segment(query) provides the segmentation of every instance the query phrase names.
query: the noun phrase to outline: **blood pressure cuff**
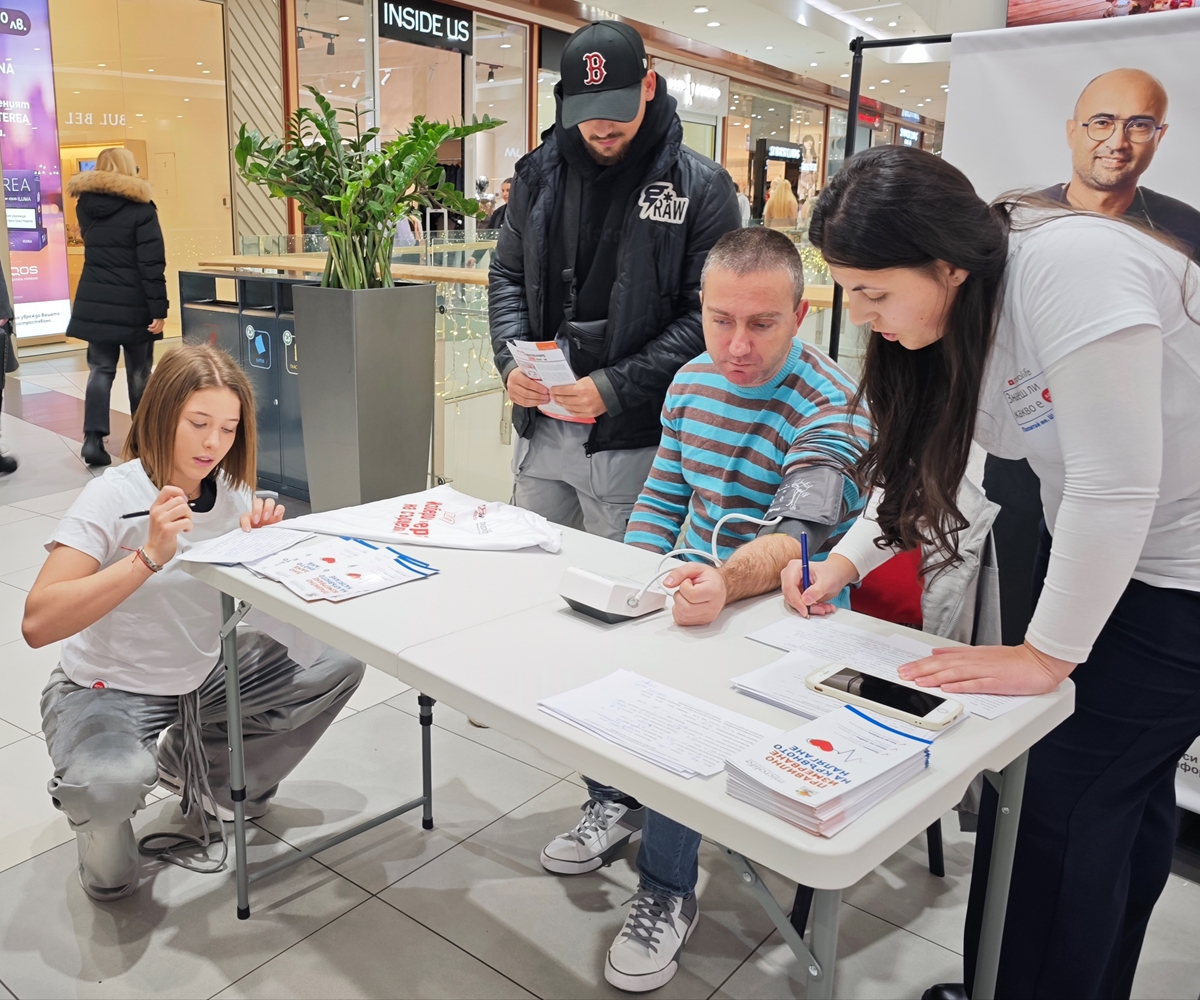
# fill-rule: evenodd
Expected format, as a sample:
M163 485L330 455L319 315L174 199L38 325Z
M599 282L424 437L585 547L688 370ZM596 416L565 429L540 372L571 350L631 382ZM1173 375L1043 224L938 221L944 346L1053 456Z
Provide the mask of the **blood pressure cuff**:
M809 535L809 551L815 553L821 550L845 515L844 490L845 476L837 470L822 466L803 466L787 471L765 516L766 519L784 518L779 524L762 528L758 535L782 533L798 539L803 532Z

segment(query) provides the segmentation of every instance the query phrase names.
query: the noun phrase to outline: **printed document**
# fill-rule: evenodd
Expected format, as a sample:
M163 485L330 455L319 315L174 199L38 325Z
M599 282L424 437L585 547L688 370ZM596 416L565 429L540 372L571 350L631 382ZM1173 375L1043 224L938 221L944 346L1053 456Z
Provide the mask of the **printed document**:
M821 660L820 666L833 662L841 663L884 678L906 684L899 676L898 669L901 665L932 654L932 647L900 634L884 637L856 627L816 618L805 619L798 616L791 616L746 637L786 651L803 651ZM986 719L994 719L1029 701L1027 697L972 694L947 693L946 697L960 701L970 713Z
M723 769L725 760L764 739L776 737L783 731L626 670L619 670L595 682L539 702L539 708L562 721L589 732L648 761L685 778L716 775Z
M197 543L179 554L178 558L183 561L230 565L250 562L273 555L313 536L311 532L299 531L273 526L245 532L239 527L222 535Z
M539 342L509 341L508 345L511 354L520 369L528 378L541 383L548 388L575 384L577 379L564 352L556 341ZM595 423L594 419L575 416L552 400L538 408L543 413L554 418L581 423Z

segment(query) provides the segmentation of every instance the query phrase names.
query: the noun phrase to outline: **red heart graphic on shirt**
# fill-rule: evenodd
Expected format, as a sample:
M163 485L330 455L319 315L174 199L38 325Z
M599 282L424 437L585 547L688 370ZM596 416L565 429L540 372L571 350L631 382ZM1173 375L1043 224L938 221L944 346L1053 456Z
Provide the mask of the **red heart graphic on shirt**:
M335 563L336 559L333 557L322 557L322 561L331 564Z
M823 739L809 739L808 743L826 752L832 752L834 748L832 744L828 741Z

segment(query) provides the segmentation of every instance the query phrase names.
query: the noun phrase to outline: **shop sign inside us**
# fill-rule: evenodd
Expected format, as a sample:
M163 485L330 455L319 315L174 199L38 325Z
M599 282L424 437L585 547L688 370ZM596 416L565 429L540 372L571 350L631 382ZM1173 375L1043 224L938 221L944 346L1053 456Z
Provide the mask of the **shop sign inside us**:
M473 28L471 11L432 0L419 0L409 3L379 0L378 7L379 36L420 45L450 49L467 54L473 53Z

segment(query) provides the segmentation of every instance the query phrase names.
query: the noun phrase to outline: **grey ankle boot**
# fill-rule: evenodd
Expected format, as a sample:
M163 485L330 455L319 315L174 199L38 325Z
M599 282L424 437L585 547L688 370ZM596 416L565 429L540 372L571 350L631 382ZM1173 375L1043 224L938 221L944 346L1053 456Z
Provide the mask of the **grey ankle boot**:
M76 838L79 861L79 878L84 891L93 899L104 902L125 898L137 890L140 865L138 850L130 819L115 826L100 827L90 831L76 830Z

